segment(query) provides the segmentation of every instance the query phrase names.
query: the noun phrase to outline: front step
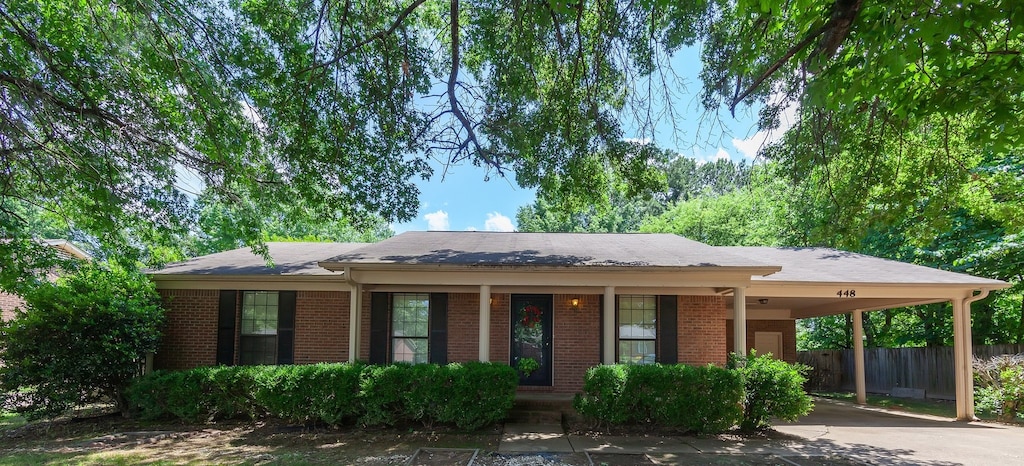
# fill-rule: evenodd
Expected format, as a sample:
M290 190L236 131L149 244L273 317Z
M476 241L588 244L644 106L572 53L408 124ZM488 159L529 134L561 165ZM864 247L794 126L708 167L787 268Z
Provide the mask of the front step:
M561 411L542 410L529 410L513 409L509 414L508 422L524 424L543 424L561 425L563 414Z

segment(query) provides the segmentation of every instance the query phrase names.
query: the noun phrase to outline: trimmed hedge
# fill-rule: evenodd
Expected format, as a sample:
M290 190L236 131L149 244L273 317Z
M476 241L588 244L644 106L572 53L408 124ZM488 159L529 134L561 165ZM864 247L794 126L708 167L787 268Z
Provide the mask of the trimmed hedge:
M701 434L716 433L728 430L742 419L743 381L737 372L713 366L655 365L624 365L596 366L587 371L582 394L576 394L573 407L581 414L605 424L653 424Z
M239 417L257 418L267 416L301 423L318 422L335 426L355 420L363 425L392 425L403 422L452 424L462 429L475 429L505 418L513 403L518 380L516 371L507 365L473 362L441 366L431 364L375 366L359 364L331 364L268 366L223 366L198 368L186 371L158 371L136 380L129 390L129 400L135 412L144 418L178 418L188 422L200 422Z

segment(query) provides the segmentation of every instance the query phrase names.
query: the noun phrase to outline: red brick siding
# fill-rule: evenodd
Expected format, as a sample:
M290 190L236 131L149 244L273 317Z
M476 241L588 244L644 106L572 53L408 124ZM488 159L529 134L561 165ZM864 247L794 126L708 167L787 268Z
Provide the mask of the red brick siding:
M797 358L796 345L796 329L795 320L747 320L747 333L746 337L748 350L754 346L755 338L755 332L781 332L783 339L783 354L781 359L790 363L795 363ZM730 352L734 351L733 328L733 322L731 319L727 321L726 332L727 350Z
M155 367L161 369L183 369L216 364L217 329L220 290L159 290L164 300L166 324L163 340L154 360ZM348 306L349 292L322 292L298 291L296 298L294 357L296 363L334 362L348 360ZM235 363L237 363L239 351L239 329L241 295L236 302Z
M467 293L450 293L448 297L448 304L447 327L448 332L447 345L447 357L449 362L463 362L479 360L479 331L480 295Z
M574 393L580 391L587 369L600 363L601 336L600 331L600 305L603 295L582 295L554 294L553 299L553 333L552 337L554 374L552 393ZM570 300L574 298L580 298L579 310L571 308Z
M342 362L348 360L350 293L337 291L298 291L296 301L294 359L296 364L305 364L321 362Z
M216 355L219 290L159 290L164 301L166 328L160 347L155 355L154 366L159 369L183 369L216 364Z
M18 296L0 292L0 319L5 322L11 320L14 316L14 309L19 307L25 302Z
M511 335L510 294L491 294L493 301L491 305L490 330L490 361L499 363L510 364Z
M700 365L711 363L719 365L725 365L727 358L725 335L726 307L724 298L720 296L678 296L678 359L680 363Z

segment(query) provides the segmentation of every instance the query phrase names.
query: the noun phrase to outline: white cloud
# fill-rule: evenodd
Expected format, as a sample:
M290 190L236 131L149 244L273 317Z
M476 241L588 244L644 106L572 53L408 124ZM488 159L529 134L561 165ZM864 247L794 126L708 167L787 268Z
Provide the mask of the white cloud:
M485 222L485 230L488 231L511 232L516 230L510 218L503 215L498 212L487 213L487 219Z
M448 213L443 210L439 210L435 212L426 214L424 216L428 224L428 230L433 231L447 231L449 228L449 224Z
M716 161L719 160L728 160L730 159L730 155L724 148L720 147L719 146L718 150L712 160Z
M623 138L623 142L634 143L641 145L648 145L654 142L651 138Z
M779 116L780 122L780 126L772 131L762 130L745 139L732 139L732 143L745 159L754 159L761 148L778 141L785 133L790 128L795 124L797 111L799 107L798 103L793 103L784 109Z

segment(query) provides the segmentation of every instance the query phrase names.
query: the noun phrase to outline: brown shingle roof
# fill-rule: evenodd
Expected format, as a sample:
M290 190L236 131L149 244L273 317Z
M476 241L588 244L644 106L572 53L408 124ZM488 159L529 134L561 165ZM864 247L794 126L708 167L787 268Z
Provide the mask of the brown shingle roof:
M297 242L268 242L267 246L275 267L267 267L266 262L262 257L252 253L251 248L242 248L194 258L186 261L170 264L161 269L148 272L154 275L332 275L335 273L318 266L317 262L323 258L345 253L366 245L366 243L319 243Z
M384 264L482 266L607 267L772 267L770 264L670 234L535 233L475 232L407 232L384 241L325 259L322 264L334 267L349 265Z

